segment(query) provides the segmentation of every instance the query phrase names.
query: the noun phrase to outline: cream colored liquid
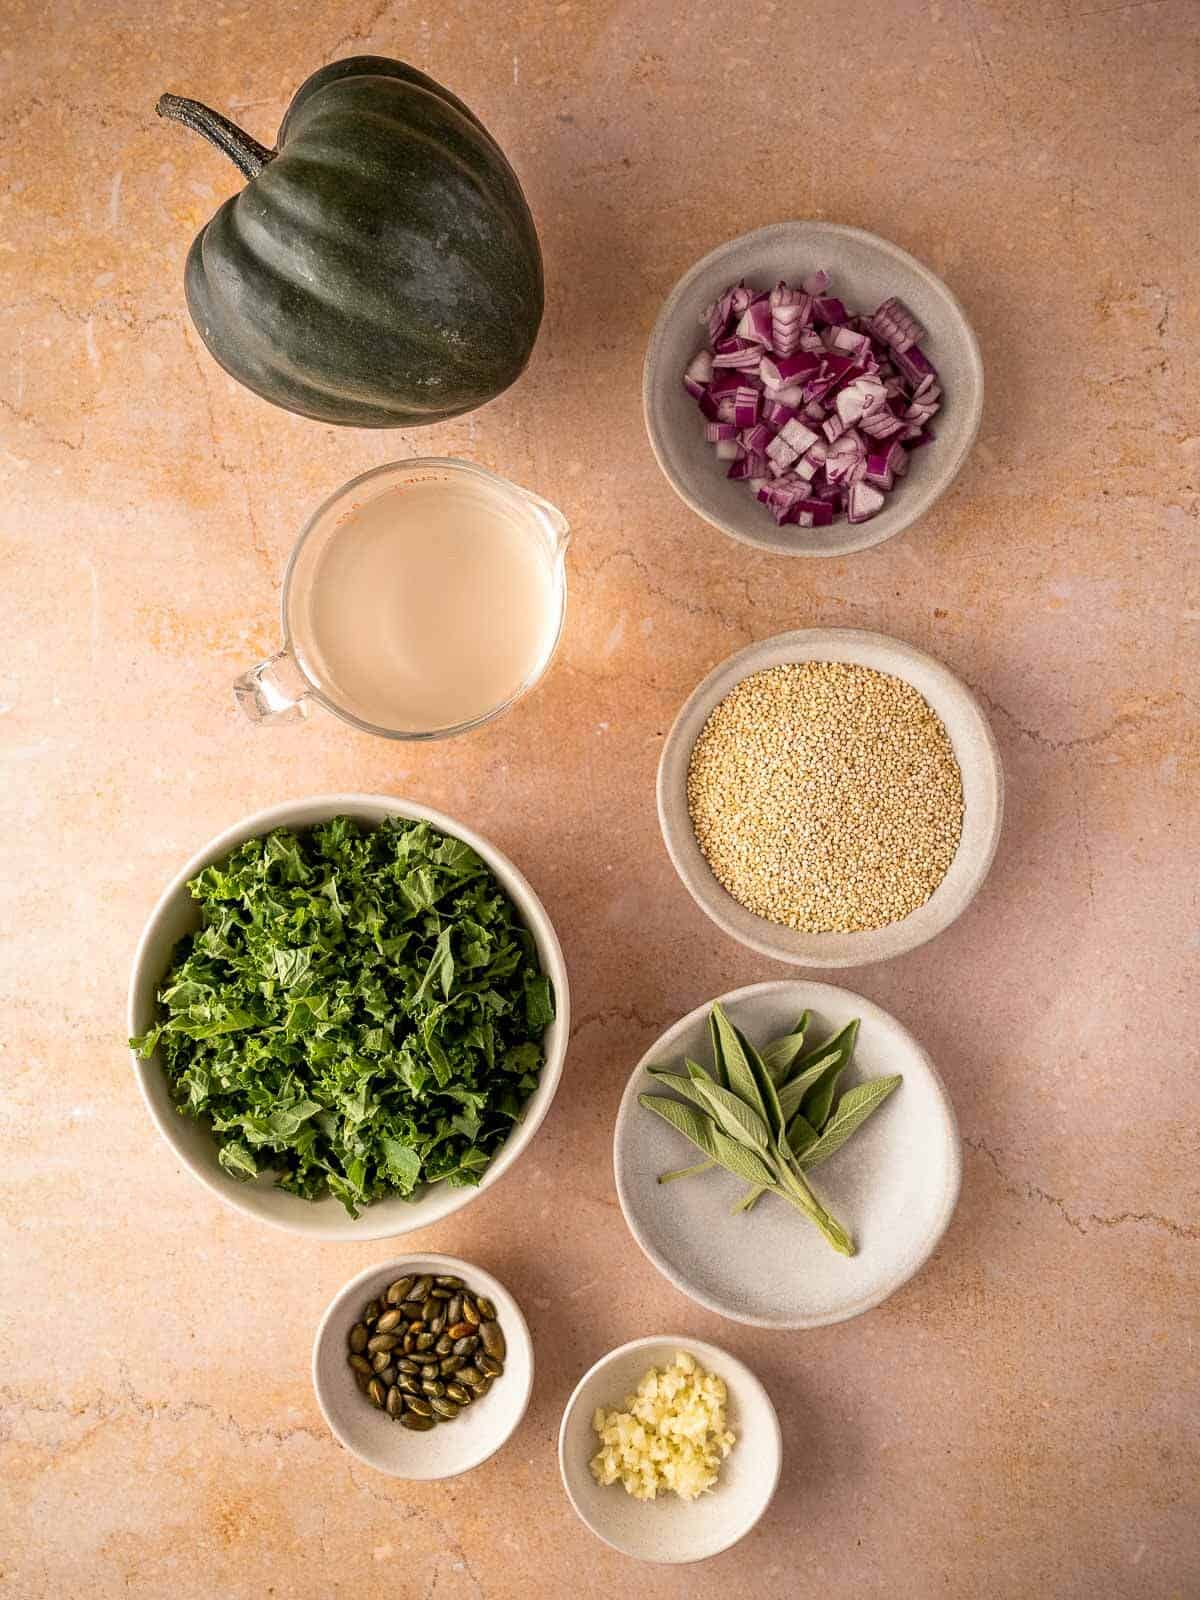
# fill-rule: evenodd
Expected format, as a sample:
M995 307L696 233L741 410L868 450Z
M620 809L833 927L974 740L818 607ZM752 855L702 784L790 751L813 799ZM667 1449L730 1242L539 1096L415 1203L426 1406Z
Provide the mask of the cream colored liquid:
M544 663L558 624L559 598L547 537L529 511L482 483L446 478L386 490L344 518L320 550L306 594L291 620L295 644L311 675L334 703L365 721L394 731L429 732L472 721L501 705Z

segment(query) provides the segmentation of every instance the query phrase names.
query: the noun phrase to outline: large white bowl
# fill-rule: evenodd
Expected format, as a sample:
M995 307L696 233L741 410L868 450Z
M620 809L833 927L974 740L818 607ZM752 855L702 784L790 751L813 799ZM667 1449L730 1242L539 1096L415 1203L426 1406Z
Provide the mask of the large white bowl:
M927 511L954 480L977 435L983 404L983 368L977 341L960 303L941 280L902 248L859 228L821 221L790 221L766 226L721 245L693 266L668 295L651 335L644 364L643 401L646 427L657 462L678 495L700 516L737 540L781 555L840 556L876 545L902 531ZM681 382L684 368L706 341L700 313L731 284L743 279L755 290L769 289L781 279L792 281L821 266L833 275L830 293L844 299L850 312L871 311L890 295L898 295L928 331L921 347L938 371L945 399L934 421L935 441L912 454L910 469L875 517L855 526L843 519L824 529L779 526L741 482L731 481L704 437L703 419Z
M378 796L349 793L317 796L279 805L248 816L209 841L170 881L150 915L135 953L129 991L127 1025L131 1036L145 1033L160 1014L156 994L169 968L176 942L199 925L199 909L187 890L188 881L243 842L282 826L302 831L342 814L373 826L392 816L424 821L466 843L482 857L513 902L534 939L541 964L554 986L556 1015L544 1038L545 1061L538 1086L526 1105L524 1115L473 1189L433 1184L412 1201L395 1198L379 1201L352 1219L335 1198L309 1201L278 1188L266 1175L248 1184L233 1179L219 1166L216 1143L205 1125L175 1110L157 1053L145 1061L133 1053L134 1071L146 1105L160 1133L190 1172L220 1199L245 1214L284 1229L318 1238L369 1240L401 1235L430 1225L468 1205L500 1179L531 1141L547 1112L559 1084L569 1034L569 994L566 968L557 935L538 897L514 864L488 841L453 818L415 802Z
M534 1363L531 1334L517 1302L499 1281L479 1267L453 1257L415 1254L365 1269L338 1292L323 1315L314 1339L311 1373L319 1405L329 1427L342 1446L379 1472L406 1479L427 1481L455 1476L474 1468L499 1450L522 1422L532 1390ZM389 1284L408 1272L461 1276L468 1288L493 1300L507 1347L503 1373L483 1398L466 1407L455 1421L426 1432L412 1432L372 1406L358 1390L348 1363L347 1336L369 1300L381 1298Z
M559 1435L559 1463L565 1489L576 1513L595 1535L618 1551L643 1561L674 1564L702 1560L722 1552L744 1537L765 1513L778 1485L782 1458L781 1430L773 1404L760 1379L742 1362L720 1347L684 1335L641 1338L619 1347L598 1360L579 1381L565 1408ZM651 1502L634 1500L620 1484L600 1486L588 1466L598 1442L591 1423L596 1408L620 1409L650 1367L664 1367L681 1351L692 1354L701 1366L724 1380L727 1390L727 1419L738 1441L722 1464L717 1485L692 1503L668 1493Z

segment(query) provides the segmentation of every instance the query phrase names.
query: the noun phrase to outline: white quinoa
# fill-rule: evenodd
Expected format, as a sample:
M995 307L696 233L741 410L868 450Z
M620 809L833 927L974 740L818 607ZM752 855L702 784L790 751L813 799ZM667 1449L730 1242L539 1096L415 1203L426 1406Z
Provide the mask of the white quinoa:
M942 721L913 687L897 677L851 663L801 662L772 668L746 677L714 709L692 749L687 786L689 812L698 842L717 879L746 908L774 922L807 932L860 931L899 921L928 900L946 873L957 851L964 812L961 775Z

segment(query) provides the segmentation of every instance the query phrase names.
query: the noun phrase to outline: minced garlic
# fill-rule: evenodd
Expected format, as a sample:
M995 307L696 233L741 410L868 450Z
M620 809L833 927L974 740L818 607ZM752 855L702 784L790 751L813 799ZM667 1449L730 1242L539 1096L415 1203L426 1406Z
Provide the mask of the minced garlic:
M602 1486L620 1482L630 1495L640 1500L654 1500L659 1491L674 1492L686 1500L693 1500L716 1483L721 1462L735 1444L735 1434L726 1428L726 1385L721 1378L701 1368L690 1354L677 1352L671 1364L661 1371L653 1367L640 1382L636 1394L626 1397L624 1411L596 1409L592 1423L601 1446L589 1465L594 1477Z

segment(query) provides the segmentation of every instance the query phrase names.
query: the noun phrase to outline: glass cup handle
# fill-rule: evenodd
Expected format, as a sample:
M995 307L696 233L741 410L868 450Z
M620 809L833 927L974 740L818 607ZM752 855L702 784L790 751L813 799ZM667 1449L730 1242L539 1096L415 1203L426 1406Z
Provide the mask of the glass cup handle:
M291 652L285 649L242 674L233 685L235 699L248 719L256 723L276 723L291 722L306 719L309 709L307 702L310 687Z

